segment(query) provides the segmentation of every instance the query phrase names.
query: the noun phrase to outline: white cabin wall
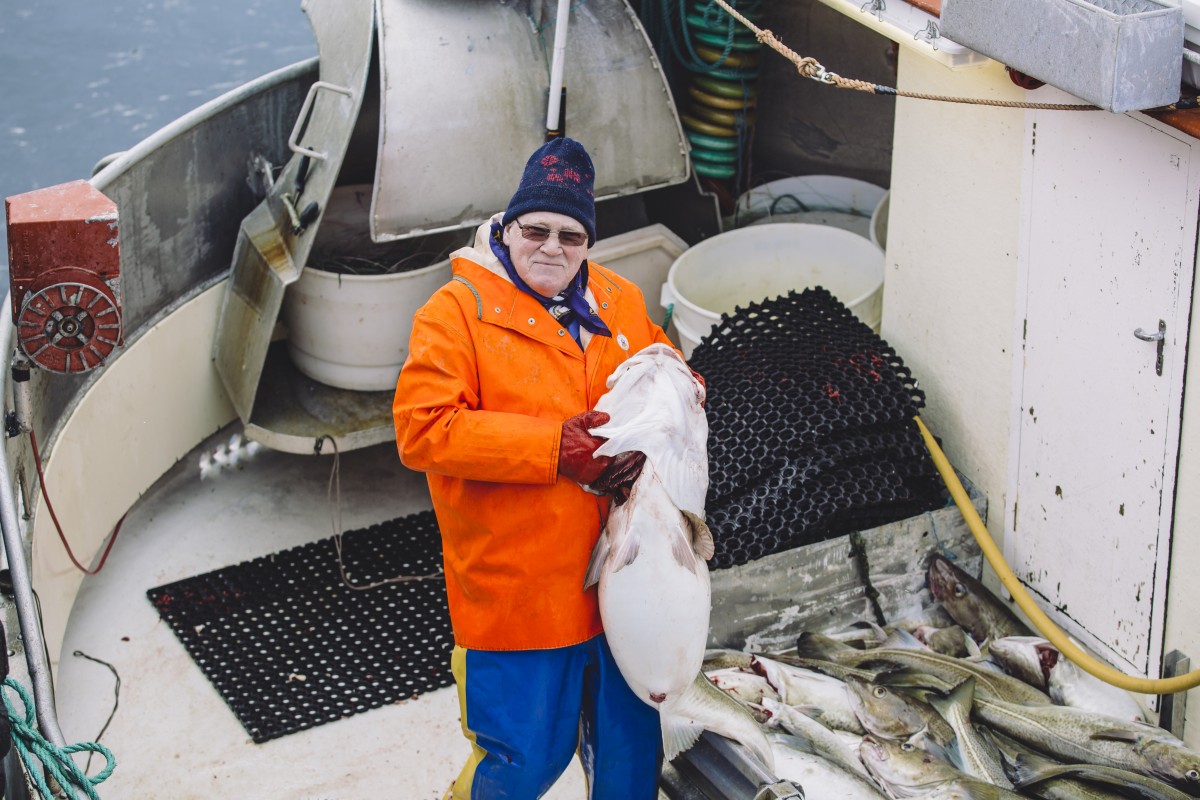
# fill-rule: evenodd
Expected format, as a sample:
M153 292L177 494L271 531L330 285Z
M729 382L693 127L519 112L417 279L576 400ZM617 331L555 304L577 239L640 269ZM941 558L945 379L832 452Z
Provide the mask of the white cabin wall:
M1023 110L898 98L894 133L890 209L881 333L913 371L926 395L925 421L944 446L951 463L989 497L988 531L1001 543L1008 471L1013 385L1012 356L1016 308L1025 125ZM1027 92L1015 86L998 63L957 72L903 48L900 52L898 88L912 92L1020 101Z
M1009 480L1015 379L1019 366L1011 358L1023 309L1018 307L1019 266L1022 255L1022 178L1029 170L1025 111L901 99L897 101L891 182L891 199L881 333L911 368L928 396L923 418L942 441L952 463L987 495L992 512L987 529L1002 547ZM1179 650L1191 658L1191 669L1200 668L1200 586L1190 568L1200 560L1200 358L1189 358L1182 413L1164 652ZM1015 87L999 64L955 72L901 49L898 87L908 91L1011 100L1038 100L1037 95ZM1200 746L1200 725L1184 728L1184 740L1193 748ZM1200 299L1192 292L1192 321L1200 319ZM992 589L1003 594L990 568L984 576Z
M1194 566L1200 563L1200 356L1191 353L1185 375L1180 454L1176 479L1175 512L1171 551L1171 573L1168 588L1164 653L1168 654L1177 649L1191 658L1190 669L1200 668L1200 585L1196 579ZM1191 342L1200 341L1200 331L1196 327L1200 320L1200 293L1194 285L1191 312L1192 325ZM1185 727L1185 741L1191 748L1200 748L1200 724ZM1194 709L1200 707L1200 689L1187 692L1187 699Z

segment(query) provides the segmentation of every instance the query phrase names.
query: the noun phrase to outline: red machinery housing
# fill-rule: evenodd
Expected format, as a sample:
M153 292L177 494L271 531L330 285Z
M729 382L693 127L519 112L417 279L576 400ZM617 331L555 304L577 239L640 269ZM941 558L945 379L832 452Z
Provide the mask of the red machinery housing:
M123 343L117 205L82 179L6 198L12 310L19 347L32 364L56 373L80 373L102 366L114 349Z

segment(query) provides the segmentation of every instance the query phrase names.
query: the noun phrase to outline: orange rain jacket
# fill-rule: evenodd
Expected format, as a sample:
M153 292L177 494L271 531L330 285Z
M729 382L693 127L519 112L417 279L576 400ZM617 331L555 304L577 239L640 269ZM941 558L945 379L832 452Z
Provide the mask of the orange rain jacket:
M474 245L452 253L453 278L416 313L406 361L398 379L393 409L399 454L406 467L426 472L443 543L449 606L456 644L472 650L515 650L563 647L586 640L602 631L595 588L583 590L586 567L607 511L608 500L585 491L576 482L556 474L562 421L591 409L606 390L606 380L621 362L653 342L669 342L661 328L649 319L639 287L596 264L589 264L588 299L613 336L593 336L582 329L583 350L537 300L515 287L487 245L490 221L479 227Z

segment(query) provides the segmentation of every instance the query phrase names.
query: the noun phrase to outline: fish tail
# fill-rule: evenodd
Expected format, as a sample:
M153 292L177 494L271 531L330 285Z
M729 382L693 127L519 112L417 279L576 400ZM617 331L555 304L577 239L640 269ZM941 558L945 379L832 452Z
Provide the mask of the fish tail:
M774 756L766 736L757 721L738 701L730 697L716 687L701 673L670 707L662 709L665 752L671 747L667 736L679 736L681 725L686 724L695 725L695 736L678 752L682 752L693 744L703 730L708 730L732 740L746 747L769 771L774 772Z

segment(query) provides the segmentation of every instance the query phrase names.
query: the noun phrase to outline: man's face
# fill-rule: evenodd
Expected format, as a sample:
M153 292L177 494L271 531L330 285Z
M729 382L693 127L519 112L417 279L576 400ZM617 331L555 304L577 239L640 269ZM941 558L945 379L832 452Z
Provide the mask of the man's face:
M503 231L503 241L508 246L512 263L518 274L530 287L543 296L551 297L563 291L576 276L588 252L586 231L578 221L569 216L552 212L528 212L510 223ZM559 236L560 231L569 235L573 233L582 238L582 244L564 245ZM548 230L552 233L543 241L535 241Z

